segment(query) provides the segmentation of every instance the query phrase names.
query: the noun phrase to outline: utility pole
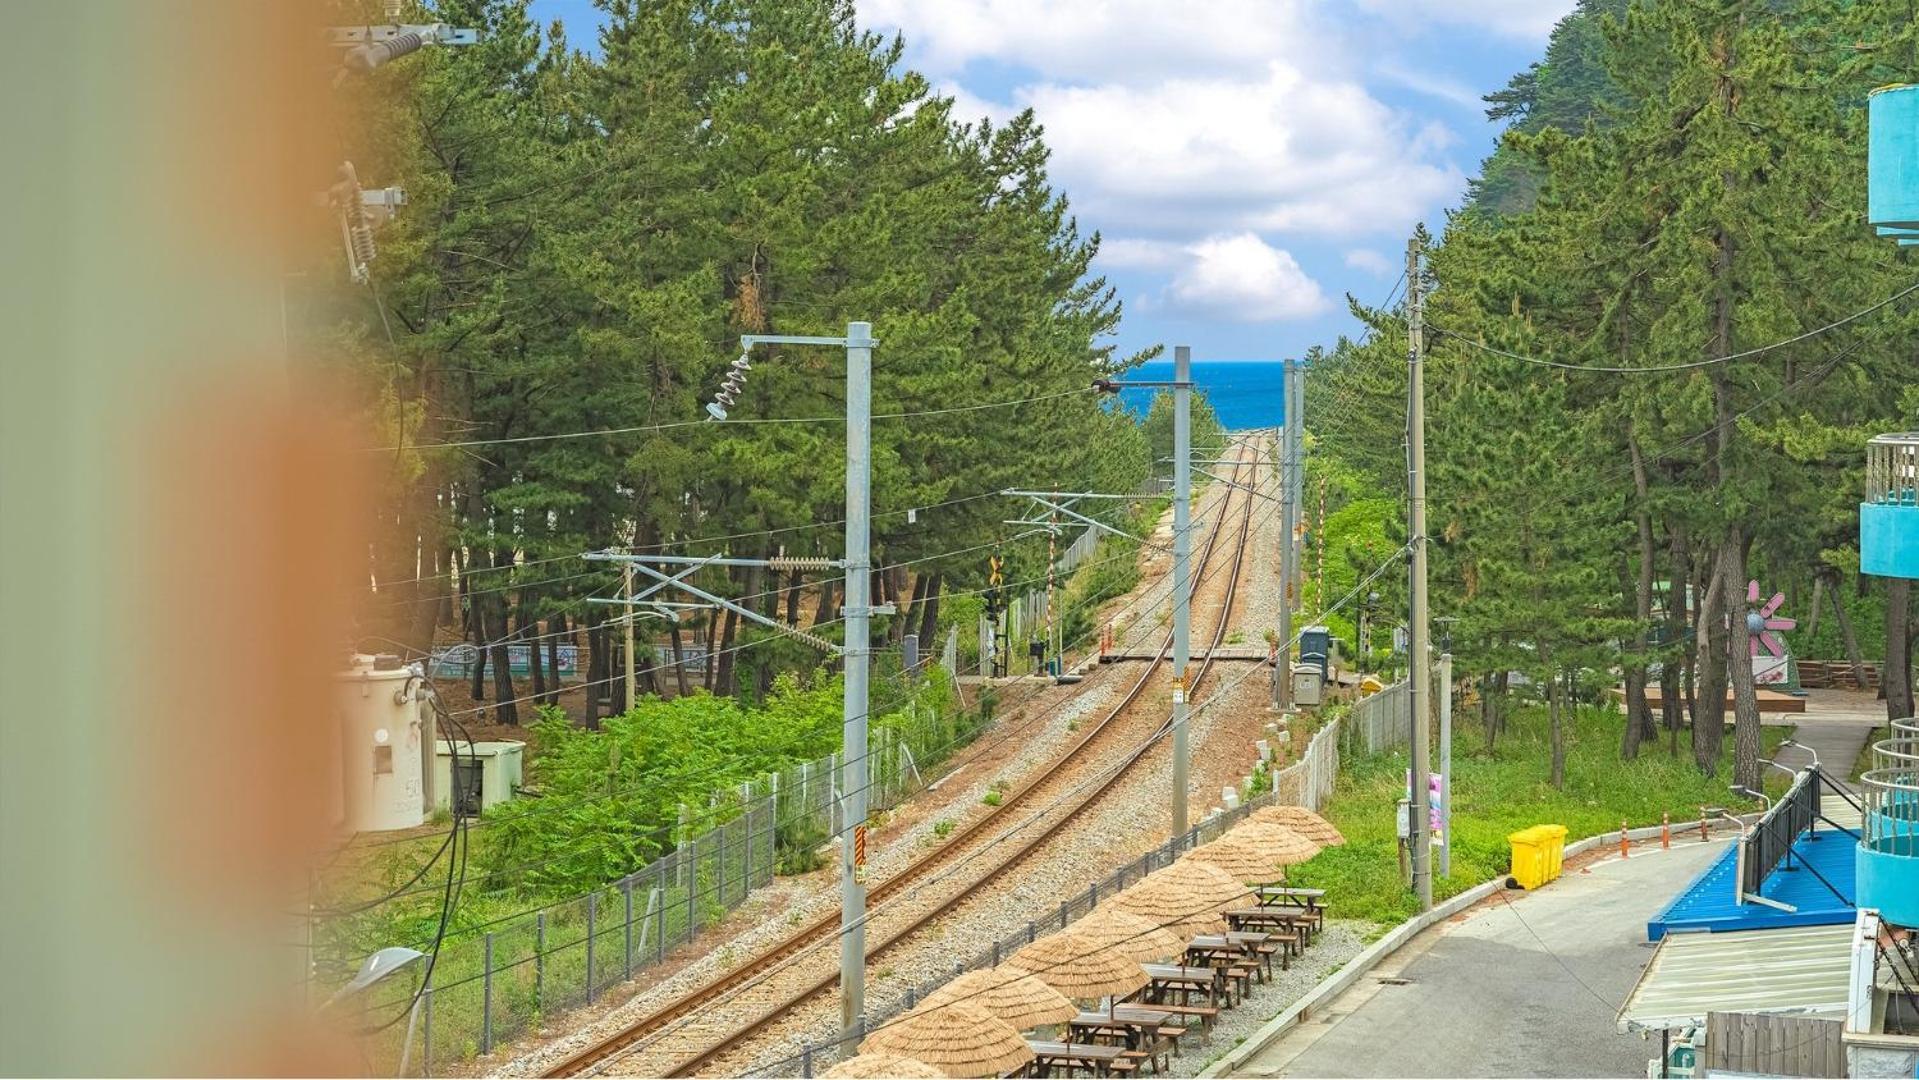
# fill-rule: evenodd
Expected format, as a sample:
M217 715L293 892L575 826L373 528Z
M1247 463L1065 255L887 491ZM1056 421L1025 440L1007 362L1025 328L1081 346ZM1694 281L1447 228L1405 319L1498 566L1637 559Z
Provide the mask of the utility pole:
M1190 762L1187 691L1191 597L1194 583L1190 575L1191 547L1190 347L1182 345L1175 348L1174 372L1173 523L1173 674L1172 757L1172 834L1176 841L1189 830L1188 797Z
M1423 385L1423 352L1422 237L1417 231L1408 244L1407 266L1409 335L1409 504L1410 588L1408 653L1411 717L1411 835L1413 884L1422 912L1432 908L1428 722L1430 691Z
M1299 560L1296 536L1300 510L1299 485L1297 473L1300 431L1299 368L1296 360L1290 358L1283 361L1283 395L1284 423L1278 472L1281 484L1282 528L1281 576L1282 594L1273 686L1273 704L1276 709L1290 710L1293 704L1290 655L1293 632L1292 628Z
M637 698L637 687L635 653L635 631L636 611L634 607L635 575L632 563L625 563L622 568L624 593L627 604L623 619L624 671L625 705L627 710L634 708Z
M1452 659L1449 643L1443 642L1439 663L1440 766L1441 828L1440 834L1443 840L1439 856L1439 875L1450 878L1450 855L1453 845L1453 835L1450 828L1452 812Z
M870 582L871 361L873 342L870 323L852 322L847 327L847 432L843 742L841 789L846 802L845 821L852 824L852 834L841 839L841 1023L843 1046L849 1051L858 1044L864 1028L864 994L868 717L870 645Z

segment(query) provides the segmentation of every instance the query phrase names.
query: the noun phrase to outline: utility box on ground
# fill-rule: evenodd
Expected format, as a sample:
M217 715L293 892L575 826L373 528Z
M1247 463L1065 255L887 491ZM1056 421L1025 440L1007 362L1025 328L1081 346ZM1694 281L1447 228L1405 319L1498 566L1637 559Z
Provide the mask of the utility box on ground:
M398 830L422 825L425 815L425 741L429 724L423 701L425 678L420 664L403 664L397 655L353 655L347 670L335 676L335 716L338 725L340 824L351 832Z
M438 798L435 809L459 809L466 814L477 814L496 805L510 800L523 783L523 761L524 743L516 741L479 741L471 744L441 740L437 745L436 773Z
M1293 692L1293 699L1296 704L1302 706L1316 707L1322 704L1324 680L1324 673L1320 667L1311 662L1295 663L1292 668Z
M1299 638L1299 653L1301 663L1310 663L1317 667L1322 683L1328 678L1331 649L1331 636L1329 628L1323 625L1313 625L1302 628Z
M1512 878L1523 888L1530 890L1556 879L1561 874L1567 826L1553 824L1541 824L1508 835L1512 853Z

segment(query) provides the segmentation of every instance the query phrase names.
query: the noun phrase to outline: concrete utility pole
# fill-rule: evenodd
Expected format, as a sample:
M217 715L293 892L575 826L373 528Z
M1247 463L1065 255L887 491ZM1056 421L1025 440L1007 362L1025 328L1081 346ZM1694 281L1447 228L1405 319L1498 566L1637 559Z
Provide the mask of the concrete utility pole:
M1439 694L1441 783L1441 835L1443 839L1439 857L1439 875L1450 878L1450 855L1453 845L1453 838L1450 827L1452 812L1452 657L1448 646L1442 643L1444 650L1439 657Z
M870 646L870 582L871 363L873 342L870 323L852 322L847 327L847 434L843 742L841 789L846 801L845 821L852 824L852 834L842 838L841 881L841 1000L843 1044L849 1049L858 1044L864 1025L865 870L868 768L868 714Z
M1432 908L1428 722L1430 697L1430 637L1428 621L1423 384L1423 302L1421 272L1423 241L1417 233L1408 243L1407 270L1409 333L1409 506L1410 588L1408 653L1411 715L1411 817L1412 879L1422 912Z
M1295 359L1283 361L1283 404L1284 412L1279 469L1282 511L1282 552L1281 564L1282 596L1278 632L1278 649L1273 686L1273 706L1287 711L1293 704L1290 655L1299 560L1296 536L1300 510L1298 465L1301 409L1299 367Z
M1189 831L1188 796L1190 761L1187 690L1191 598L1194 584L1190 575L1191 547L1190 346L1175 347L1174 373L1173 522L1173 671L1174 675L1172 729L1173 753L1172 778L1172 835L1177 839Z

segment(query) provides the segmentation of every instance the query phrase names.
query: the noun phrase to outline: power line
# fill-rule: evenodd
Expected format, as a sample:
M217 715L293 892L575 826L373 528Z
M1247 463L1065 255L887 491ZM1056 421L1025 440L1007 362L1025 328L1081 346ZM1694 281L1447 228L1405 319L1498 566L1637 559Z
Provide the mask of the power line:
M360 452L391 452L408 449L415 450L454 449L657 432L698 427L719 427L739 425L844 424L844 416L782 417L743 418L718 421L709 419L678 421L659 424L510 437L363 448ZM1056 393L1012 400L930 409L873 414L872 420L912 419L956 413L1023 406L1093 393L1090 386Z
M1874 304L1827 324L1770 344L1722 356L1678 364L1643 366L1589 366L1542 359L1493 347L1451 330L1429 325L1432 333L1455 341L1477 350L1528 364L1562 370L1615 374L1640 374L1692 370L1764 354L1802 342L1842 327L1878 311L1919 290L1919 283L1915 283Z

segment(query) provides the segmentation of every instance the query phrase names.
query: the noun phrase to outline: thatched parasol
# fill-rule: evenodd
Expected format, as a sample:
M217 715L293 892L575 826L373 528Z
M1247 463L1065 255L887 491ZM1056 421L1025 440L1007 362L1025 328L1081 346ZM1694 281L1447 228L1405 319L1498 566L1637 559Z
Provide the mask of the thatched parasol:
M1282 871L1269 850L1247 841L1227 836L1196 848L1181 858L1183 862L1188 860L1222 869L1239 881L1251 884L1268 884L1280 878Z
M945 1080L947 1074L920 1060L899 1055L874 1053L858 1055L835 1064L820 1075L825 1078L836 1078L840 1080L888 1080L895 1077L904 1080Z
M1042 980L1068 998L1083 999L1131 993L1148 983L1147 976L1138 963L1088 937L1068 930L1042 938L1018 950L1002 967L1025 971Z
M1101 907L1071 925L1071 932L1084 936L1109 949L1137 962L1157 962L1179 957L1183 952L1184 944L1178 936L1145 916L1114 908Z
M1322 849L1318 845L1287 828L1260 822L1246 824L1229 831L1217 840L1194 849L1180 860L1210 865L1225 871L1239 881L1255 884L1271 883L1282 876L1281 867L1310 859Z
M1231 874L1202 862L1179 861L1173 865L1148 875L1142 883L1159 883L1189 892L1199 904L1210 905L1214 912L1253 901L1251 890Z
M1148 879L1130 887L1101 904L1099 910L1124 912L1139 916L1165 929L1181 940L1193 935L1222 932L1226 921L1218 914L1220 906L1204 900L1190 890L1168 882Z
M1324 818L1306 807L1287 805L1276 805L1261 808L1252 812L1249 816L1250 821L1274 824L1289 828L1323 847L1344 844L1345 839L1338 829Z
M1043 980L1019 969L995 968L968 972L957 977L924 999L924 1005L930 1007L958 1001L971 1003L985 1009L1015 1029L1025 1030L1044 1025L1058 1024L1073 1018L1080 1011L1072 1002Z
M923 1006L881 1025L858 1046L862 1056L885 1054L911 1058L940 1070L946 1077L997 1077L1032 1062L1035 1054L1019 1032L984 1009L967 1001L931 1008Z

